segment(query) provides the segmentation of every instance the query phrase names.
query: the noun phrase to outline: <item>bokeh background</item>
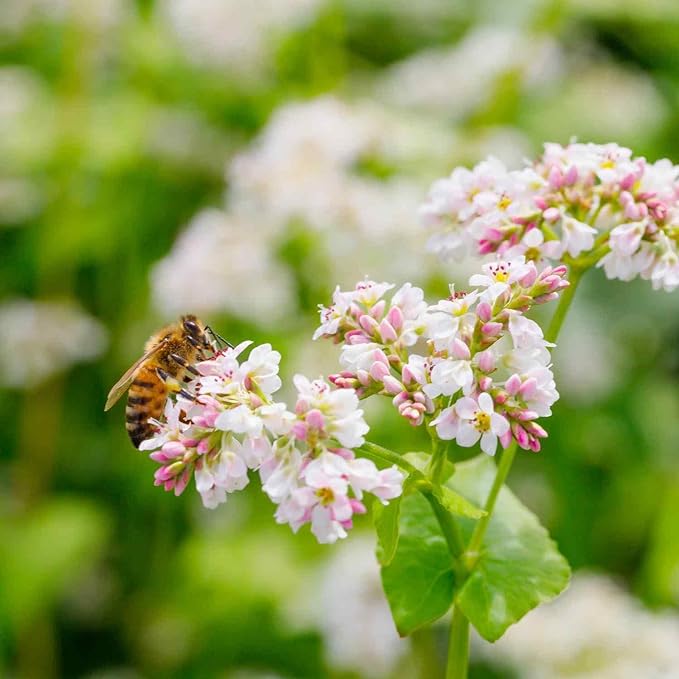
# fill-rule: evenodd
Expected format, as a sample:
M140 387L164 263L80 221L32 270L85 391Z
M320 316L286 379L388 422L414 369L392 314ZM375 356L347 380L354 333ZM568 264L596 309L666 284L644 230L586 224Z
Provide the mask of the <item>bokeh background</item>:
M154 465L127 443L122 406L104 415L105 394L158 325L182 312L196 312L232 341L269 341L283 353L283 375L328 373L336 366L334 347L310 343L318 303L327 301L335 284L350 285L363 276L422 285L433 298L445 295L448 281L463 282L471 265L441 265L426 253L416 211L432 180L492 153L515 167L547 141L617 141L654 160L666 156L679 163L679 5L673 0L523 0L511 3L487 0L1 0L0 16L0 675L10 677L108 677L341 678L438 677L444 657L446 625L398 641L381 595L368 516L344 544L325 547L272 522L273 507L254 484L214 512L202 508L194 491L176 498L151 485ZM679 294L653 293L645 282L609 282L596 270L586 278L555 354L561 398L542 454L522 454L509 483L548 527L576 571L573 587L555 604L530 615L495 646L474 642L472 678L679 678ZM401 450L417 450L423 441L387 408L370 404L373 439Z

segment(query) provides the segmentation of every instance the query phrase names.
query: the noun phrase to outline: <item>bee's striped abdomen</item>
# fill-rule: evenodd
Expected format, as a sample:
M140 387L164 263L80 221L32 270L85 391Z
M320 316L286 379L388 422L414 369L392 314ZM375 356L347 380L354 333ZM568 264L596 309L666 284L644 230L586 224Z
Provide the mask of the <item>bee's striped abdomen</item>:
M134 446L138 448L141 442L149 438L154 434L155 430L149 419L161 419L167 396L167 387L157 374L155 367L142 365L130 386L126 410L126 429Z

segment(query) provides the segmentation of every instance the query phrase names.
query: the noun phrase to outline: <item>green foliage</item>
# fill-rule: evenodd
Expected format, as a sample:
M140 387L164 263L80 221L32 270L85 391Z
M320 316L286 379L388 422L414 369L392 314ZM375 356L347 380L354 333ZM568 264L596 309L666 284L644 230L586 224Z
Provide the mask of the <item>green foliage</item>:
M453 562L440 526L425 499L417 494L403 498L400 516L400 536L396 550L389 562L383 563L382 580L399 633L408 634L442 616L455 601L483 637L491 641L500 638L506 629L538 604L552 599L566 587L571 572L567 563L535 516L507 489L502 488L478 560L469 574L465 574ZM484 503L495 476L495 465L489 457L481 455L458 465L442 496L448 498L447 509L461 517L479 517L484 513L475 507ZM388 553L385 544L392 549L395 534L394 517L390 517L390 523L379 531L382 554ZM458 518L465 542L469 541L475 522L469 518Z

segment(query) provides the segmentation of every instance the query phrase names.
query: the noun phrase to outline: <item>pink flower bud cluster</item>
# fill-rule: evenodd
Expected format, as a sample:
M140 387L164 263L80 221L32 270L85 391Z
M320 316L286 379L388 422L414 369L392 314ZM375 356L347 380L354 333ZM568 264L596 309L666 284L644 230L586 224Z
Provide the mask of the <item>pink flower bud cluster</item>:
M601 145L573 143L565 146L548 142L538 160L522 170L510 171L499 161L492 158L476 165L472 170L457 167L449 177L435 182L421 211L421 221L430 231L429 248L444 256L460 257L471 251L481 255L493 253L508 260L523 255L527 260L568 262L579 257L593 257L588 263L602 265L608 278L628 280L638 276L651 281L654 289L674 290L679 284L679 168L666 159L652 163L633 157L631 150L614 144Z
M264 491L278 506L275 516L278 523L288 523L295 531L308 522L320 543L329 543L346 536L354 514L365 512L362 493L369 492L385 503L402 492L403 475L395 468L380 470L369 460L356 457L352 449L361 446L368 431L356 392L348 389L337 390L322 380L310 381L298 374L294 379L298 394L294 413L271 397L282 385L277 372L281 356L267 344L254 347L245 361L238 357L251 343L246 342L221 352L195 365L199 374L174 398L168 399L163 420L156 422L157 434L141 444L140 449L152 451L149 456L160 465L155 474L155 483L180 495L193 477L204 506L213 508L226 501L229 494L245 487L250 481L249 470L258 470Z
M521 257L487 264L468 282L476 289L458 294L451 287L451 297L420 309L415 324L425 343L425 354L412 346L396 346L373 338L367 343L351 344L352 335L341 332L350 325L354 316L350 305L334 306L321 311L322 329L331 315L337 332L316 332L343 342L340 358L343 371L329 378L337 387L351 387L361 397L379 394L390 397L401 415L414 426L428 422L443 440L455 439L460 446L471 446L480 441L482 450L493 455L499 442L506 447L513 438L524 449L538 451L547 432L536 420L551 414L551 406L558 398L550 365L549 347L538 325L524 315L532 306L554 300L567 285L565 266L546 267L539 271L535 263ZM352 293L336 291L334 299L344 302ZM380 290L383 294L392 287L382 283ZM371 300L372 305L379 304L380 298Z

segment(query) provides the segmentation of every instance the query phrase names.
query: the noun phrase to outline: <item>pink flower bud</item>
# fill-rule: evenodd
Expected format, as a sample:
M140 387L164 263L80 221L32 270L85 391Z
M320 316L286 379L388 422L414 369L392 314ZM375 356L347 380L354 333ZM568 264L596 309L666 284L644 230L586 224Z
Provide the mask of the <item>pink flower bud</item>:
M478 254L483 256L484 255L489 254L495 251L495 244L489 241L485 241L481 240L483 241L479 241L478 250Z
M398 331L402 328L404 320L403 311L397 306L392 306L387 314L386 318L393 328Z
M410 401L410 393L405 390L399 394L395 396L392 402L395 407L399 408L405 403Z
M624 214L626 218L635 221L641 219L641 208L642 204L637 205L633 203L628 203L624 208Z
M376 333L379 329L379 325L375 319L367 314L363 314L359 319L359 323L365 332L371 335Z
M514 416L519 420L523 422L533 420L539 417L537 412L526 409L518 411ZM527 428L525 424L524 427Z
M578 179L578 170L576 166L572 164L569 168L564 177L563 183L567 186L571 186L575 184Z
M538 383L536 378L530 377L523 382L520 387L519 391L522 396L526 399L530 399L536 394L537 388Z
M371 382L370 375L366 370L359 369L357 372L357 378L360 383L364 386L368 386Z
M307 411L311 406L309 401L304 397L300 396L297 401L295 407L295 413L300 415Z
M529 270L519 281L522 287L527 288L531 287L535 282L538 276L538 272L533 262L530 262L530 266Z
M490 351L484 351L478 354L477 353L478 365L483 372L488 373L492 372L495 368L495 358L494 354Z
M176 481L174 487L174 492L175 496L181 495L185 489L189 481L191 476L191 471L188 467Z
M488 376L482 376L478 382L480 391L489 391L492 386L492 379Z
M482 333L488 336L493 337L497 335L502 331L503 327L503 323L492 322L488 322L483 325L481 329Z
M634 199L632 195L629 191L623 191L620 193L619 200L620 204L624 207L631 203L634 203Z
M538 439L531 437L530 437L528 442L528 446L531 451L534 452L540 452L541 448L541 445Z
M347 332L345 336L345 342L350 345L363 344L368 343L372 341L370 337L366 335L363 331L358 329Z
M391 375L386 375L382 381L386 391L390 394L395 395L400 393L404 390L404 386L401 382Z
M378 382L383 380L386 376L390 374L390 370L387 364L381 362L377 362L373 363L370 369L370 374L373 379Z
M251 408L255 409L263 405L263 401L260 396L254 393L250 392L249 396Z
M543 211L543 219L550 223L556 222L561 216L560 211L555 207L550 207Z
M508 400L509 396L509 394L505 391L500 391L495 395L494 400L497 405L503 405Z
M325 420L323 415L320 410L316 409L311 409L306 415L306 421L307 425L317 430L321 430L324 428Z
M482 321L487 322L491 320L492 314L492 308L490 304L486 301L482 301L477 305L476 310L477 315Z
M388 321L384 318L379 325L379 332L384 342L391 342L395 341L398 337L397 333Z
M500 442L503 448L506 449L509 445L511 443L512 437L512 433L510 429L508 429L504 434L499 437Z
M424 405L425 405L427 398L426 400L426 395L422 392L421 391L417 391L412 394L412 400L417 403Z
M540 196L535 196L533 199L534 203L538 209L543 211L547 209L548 208L548 204L545 199Z
M308 428L305 422L301 421L297 421L292 425L291 430L292 435L299 440L303 440L307 438Z
M527 433L521 426L516 423L513 423L511 429L515 439L516 439L519 446L523 449L528 449L529 442L529 438Z
M453 342L452 351L453 356L458 359L467 360L471 357L471 353L468 345L459 338L455 337Z
M636 177L634 173L628 173L620 182L620 188L625 191L631 188L634 184L636 180Z
M164 464L170 460L171 458L161 451L155 451L149 454L149 458L158 463Z
M482 240L495 241L493 242L499 241L504 239L504 233L499 229L495 227L489 227L484 230L482 237Z
M205 438L200 441L196 447L197 451L201 456L209 452L211 448L211 446L208 438Z
M388 367L389 363L387 356L382 349L375 349L372 354L373 360L382 363Z
M367 510L364 504L355 498L351 498L350 503L352 510L354 514L366 514Z
M369 312L372 317L377 319L383 316L384 310L386 306L386 300L379 300L376 304L372 306Z
M543 295L539 296L534 299L534 303L539 305L545 303L553 301L559 298L557 292L553 292Z
M402 370L402 379L405 385L409 385L413 382L419 382L416 375L406 363Z
M186 448L184 444L178 441L169 441L162 445L161 451L169 458L173 458L183 456L186 451Z
M562 187L564 180L563 175L560 169L556 166L552 166L549 172L548 176L548 180L550 187L554 189L558 189Z
M518 374L514 374L506 381L505 386L506 391L511 395L516 395L521 387L521 379Z
M526 430L533 436L540 438L547 438L548 434L546 430L539 424L535 422L528 422L523 425Z

